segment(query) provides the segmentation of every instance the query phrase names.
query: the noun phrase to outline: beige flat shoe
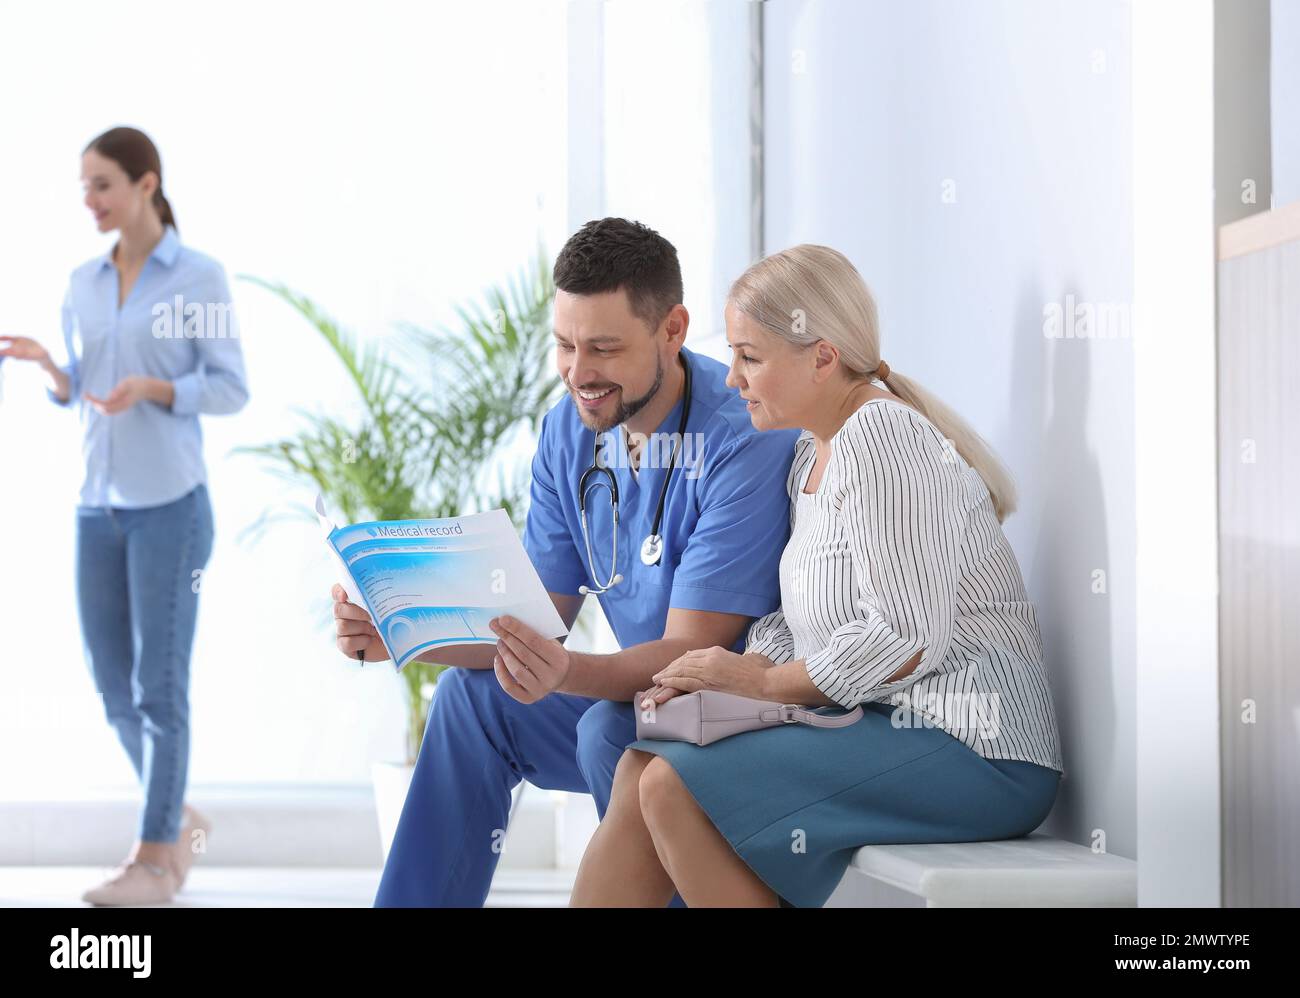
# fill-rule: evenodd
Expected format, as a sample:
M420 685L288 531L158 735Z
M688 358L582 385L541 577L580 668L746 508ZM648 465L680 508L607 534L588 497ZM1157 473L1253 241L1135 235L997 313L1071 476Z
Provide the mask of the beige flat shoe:
M187 805L184 812L185 816L175 849L175 865L177 876L177 891L183 886L191 866L201 853L194 850L200 842L205 850L212 827L211 821ZM202 831L202 837L196 842L195 832Z
M85 892L81 900L97 905L130 905L167 903L172 900L177 889L177 877L171 869L133 860L119 867L113 876L100 885Z

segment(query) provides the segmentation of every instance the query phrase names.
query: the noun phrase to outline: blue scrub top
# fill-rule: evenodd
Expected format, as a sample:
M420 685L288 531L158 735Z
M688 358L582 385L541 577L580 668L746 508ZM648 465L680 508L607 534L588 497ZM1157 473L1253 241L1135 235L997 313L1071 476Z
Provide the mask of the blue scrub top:
M787 482L799 430L756 431L740 394L725 385L726 365L682 348L692 372L692 404L686 434L702 433L702 446L684 444L667 489L662 526L664 548L660 563L646 567L639 558L643 542L651 530L668 459L653 467L645 456L637 476L622 461L605 461L615 475L621 499L617 570L624 579L598 598L622 649L662 638L669 607L761 617L780 606L778 565L791 528ZM548 591L575 595L581 585L595 586L587 561L578 503L578 482L592 462L594 435L584 424L568 395L545 415L532 468L531 501L524 534L524 546ZM587 518L596 570L604 582L610 570L613 526L608 490L590 485L604 475L588 480ZM682 403L680 399L656 431L665 435L677 432ZM622 426L607 432L603 455L626 445ZM732 648L744 651L744 631ZM683 468L688 454L694 467Z

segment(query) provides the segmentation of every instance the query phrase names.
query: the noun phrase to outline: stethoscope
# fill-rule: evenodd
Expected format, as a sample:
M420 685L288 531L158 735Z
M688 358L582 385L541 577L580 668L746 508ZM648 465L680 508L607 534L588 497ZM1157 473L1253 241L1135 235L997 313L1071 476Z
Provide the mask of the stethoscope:
M612 471L601 463L600 454L601 432L595 432L593 438L593 463L579 479L578 493L580 517L591 575L598 585L594 587L579 586L579 594L603 594L624 579L617 571L619 510L619 497L617 483ZM591 487L605 487L610 494L613 529L613 548L609 581L601 584L596 571L586 516L586 499L589 483ZM681 352L680 356L684 372L684 390L682 411L668 470L662 483L651 533L644 539L640 554L642 564L652 566L662 559L663 539L660 533L668 483L676 463L678 452L682 444L690 411L692 378L690 365L685 354ZM592 477L602 475L608 480L591 482Z

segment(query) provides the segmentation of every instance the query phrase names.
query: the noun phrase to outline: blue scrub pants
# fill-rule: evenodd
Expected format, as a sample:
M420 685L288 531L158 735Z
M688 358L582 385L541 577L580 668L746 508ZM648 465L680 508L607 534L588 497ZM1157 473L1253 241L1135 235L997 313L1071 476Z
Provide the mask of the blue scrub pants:
M479 907L485 903L504 839L513 788L522 778L539 788L591 793L602 820L609 802L616 766L626 747L637 739L633 705L554 692L534 704L519 703L502 689L492 669L448 668L439 676L417 762L374 903L375 907ZM670 906L685 907L676 894Z

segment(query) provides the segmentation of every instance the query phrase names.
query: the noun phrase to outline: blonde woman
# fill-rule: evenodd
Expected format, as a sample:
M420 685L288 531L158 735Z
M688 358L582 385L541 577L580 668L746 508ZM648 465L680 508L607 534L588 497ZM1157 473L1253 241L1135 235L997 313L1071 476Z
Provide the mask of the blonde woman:
M787 485L791 500L791 534L780 563L782 608L752 623L744 655L716 647L687 653L664 669L638 709L649 710L681 694L708 688L840 714L861 704L863 719L842 728L818 728L797 724L739 734L703 747L684 742L637 740L619 760L608 811L583 858L572 904L665 906L676 889L688 906L822 906L839 883L855 849L863 844L1004 839L1030 833L1050 812L1064 768L1035 612L1001 523L1014 507L1013 484L989 448L948 406L882 361L876 305L862 278L845 256L825 246L801 245L758 261L733 284L726 304L726 332L733 355L727 384L740 390L756 429L801 428Z

